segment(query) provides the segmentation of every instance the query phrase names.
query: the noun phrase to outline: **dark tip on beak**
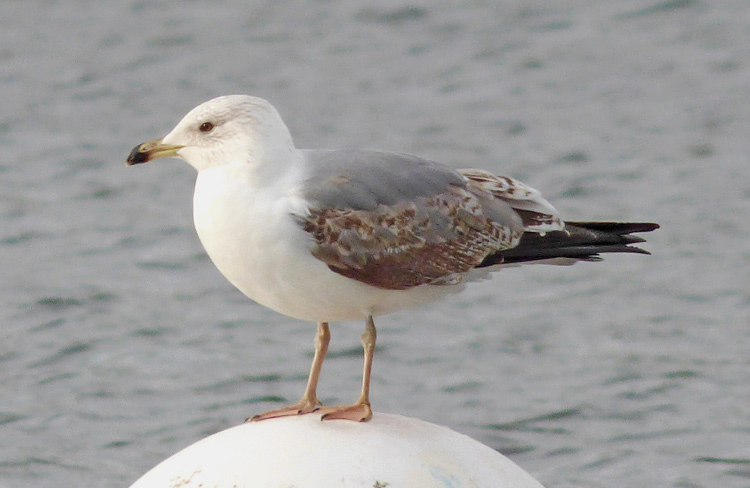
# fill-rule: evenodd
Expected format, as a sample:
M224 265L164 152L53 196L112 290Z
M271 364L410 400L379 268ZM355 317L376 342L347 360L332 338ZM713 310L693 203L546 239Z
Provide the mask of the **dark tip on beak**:
M132 149L126 160L126 164L129 166L143 163L148 162L150 158L148 152L143 150L144 144L140 144Z
M126 164L129 166L137 164L145 163L154 159L169 157L178 157L177 152L184 146L166 144L162 143L161 139L150 140L137 146L131 151L126 160Z

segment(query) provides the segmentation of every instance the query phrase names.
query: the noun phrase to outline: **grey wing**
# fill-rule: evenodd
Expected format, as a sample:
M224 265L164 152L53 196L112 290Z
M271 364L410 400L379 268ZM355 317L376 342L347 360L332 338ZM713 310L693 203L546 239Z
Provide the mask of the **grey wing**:
M374 210L380 205L393 205L402 201L438 194L452 185L466 186L466 179L455 170L447 166L414 156L389 152L358 150L304 150L306 175L301 195L316 206L322 208L348 208L356 210Z
M307 215L298 215L300 223L312 238L311 252L333 271L353 279L384 289L405 289L425 284L451 284L460 281L463 274L478 266L490 254L517 246L523 231L523 221L512 207L448 167L412 156L368 151L306 151L308 174L299 192L310 204Z

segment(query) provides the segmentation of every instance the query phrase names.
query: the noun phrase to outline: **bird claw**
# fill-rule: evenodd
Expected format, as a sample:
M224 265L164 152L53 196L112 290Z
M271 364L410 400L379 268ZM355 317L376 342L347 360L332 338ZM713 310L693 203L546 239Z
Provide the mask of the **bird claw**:
M321 407L318 412L323 414L321 418L322 421L335 420L348 420L358 422L368 422L372 417L372 411L369 403L357 403L352 405L342 406Z
M253 422L275 418L303 415L315 412L319 409L320 402L316 401L302 401L296 405L286 407L265 412L246 419L245 422Z

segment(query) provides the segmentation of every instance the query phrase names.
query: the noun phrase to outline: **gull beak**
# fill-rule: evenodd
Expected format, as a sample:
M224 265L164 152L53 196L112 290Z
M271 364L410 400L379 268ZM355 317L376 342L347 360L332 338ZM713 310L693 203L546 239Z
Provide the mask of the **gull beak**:
M154 159L166 157L177 157L177 151L185 146L175 145L163 144L161 139L155 139L143 143L133 148L127 158L126 163L129 166L137 164L145 163Z

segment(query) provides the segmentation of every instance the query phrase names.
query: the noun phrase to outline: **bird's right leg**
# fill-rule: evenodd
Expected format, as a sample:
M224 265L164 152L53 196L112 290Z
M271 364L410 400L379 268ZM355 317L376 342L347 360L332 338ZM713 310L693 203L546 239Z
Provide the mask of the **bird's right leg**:
M361 337L364 351L364 367L362 381L362 389L359 399L351 405L322 407L320 410L323 414L320 420L332 420L336 419L366 422L372 418L372 411L369 396L371 371L377 333L372 316L368 316L366 320L366 327L364 332Z
M247 419L247 421L256 421L279 417L299 415L315 412L321 404L317 397L317 388L323 362L328 349L330 338L330 332L328 322L319 322L315 339L315 352L308 380L307 386L303 395L298 404L291 406L266 412Z

